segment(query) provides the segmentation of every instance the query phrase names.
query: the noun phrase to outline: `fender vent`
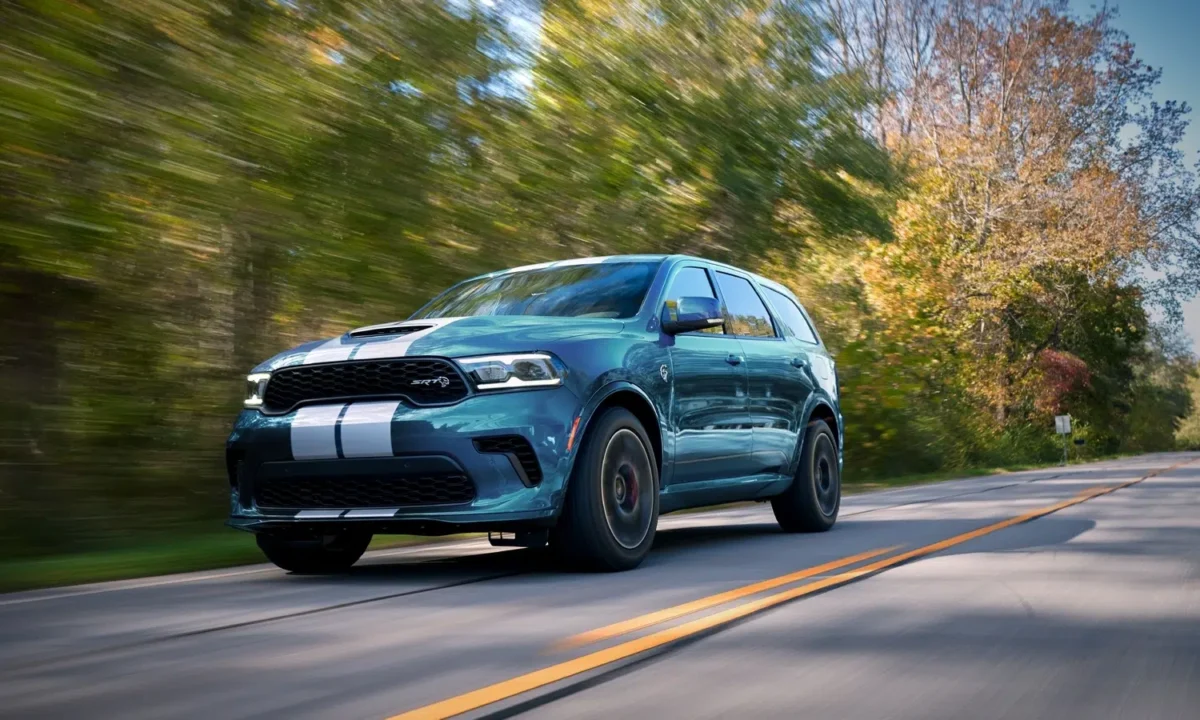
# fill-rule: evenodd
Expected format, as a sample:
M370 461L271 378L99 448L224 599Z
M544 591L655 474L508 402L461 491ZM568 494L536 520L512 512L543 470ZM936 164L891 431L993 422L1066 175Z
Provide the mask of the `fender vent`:
M535 453L531 445L527 439L518 435L508 435L474 439L474 443L477 450L482 453L493 454L502 454L507 456L524 484L530 487L538 485L542 480L542 472Z

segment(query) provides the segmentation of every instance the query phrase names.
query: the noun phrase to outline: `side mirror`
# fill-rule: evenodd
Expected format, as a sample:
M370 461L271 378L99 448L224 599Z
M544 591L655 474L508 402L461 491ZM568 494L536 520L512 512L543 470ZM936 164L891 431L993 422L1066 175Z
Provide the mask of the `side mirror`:
M684 297L677 300L668 300L664 306L661 321L663 332L673 335L721 326L724 320L718 299L703 297Z

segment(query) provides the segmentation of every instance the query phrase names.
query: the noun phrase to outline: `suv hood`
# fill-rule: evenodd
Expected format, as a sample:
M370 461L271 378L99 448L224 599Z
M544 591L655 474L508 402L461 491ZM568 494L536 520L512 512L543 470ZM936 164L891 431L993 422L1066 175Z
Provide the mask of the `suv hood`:
M463 357L477 355L538 351L554 351L554 344L574 338L615 335L624 328L624 321L604 318L574 318L515 316L479 316L474 317L403 321L359 328L336 338L308 343L279 354L255 368L254 372L264 372L294 365L413 356Z

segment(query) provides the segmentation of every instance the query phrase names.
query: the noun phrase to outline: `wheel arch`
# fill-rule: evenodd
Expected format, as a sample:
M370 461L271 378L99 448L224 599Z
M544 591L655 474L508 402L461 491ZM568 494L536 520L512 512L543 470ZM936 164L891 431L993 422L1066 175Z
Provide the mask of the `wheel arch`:
M842 433L840 416L831 404L824 398L818 397L804 410L802 415L803 421L792 460L789 475L794 476L798 470L808 425L815 420L822 420L828 424L834 436L834 443L838 453L839 467L842 461Z
M572 449L571 464L564 489L568 489L574 466L579 454L580 447L595 418L610 407L621 407L631 412L642 424L650 439L661 484L665 467L665 456L663 430L664 425L653 403L647 394L635 385L625 381L618 381L605 386L596 392L585 406L579 417L579 424Z
M809 412L805 424L806 425L814 420L823 420L829 425L834 434L834 439L840 453L842 442L842 436L840 424L837 414L831 406L823 400L818 400Z

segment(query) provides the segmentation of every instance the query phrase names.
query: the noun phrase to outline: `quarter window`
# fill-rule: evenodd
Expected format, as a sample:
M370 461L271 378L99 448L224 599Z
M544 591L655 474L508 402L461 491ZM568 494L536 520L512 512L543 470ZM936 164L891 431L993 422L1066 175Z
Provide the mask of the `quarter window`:
M717 272L717 281L721 290L729 317L727 324L732 334L744 336L761 337L775 337L775 332L767 309L749 281L743 278L725 273Z
M803 313L793 300L782 293L769 288L764 288L780 322L789 330L792 336L804 342L818 344L817 338Z
M706 270L699 267L684 267L678 271L672 279L667 295L668 300L677 300L684 297L701 297L715 299L717 298ZM704 329L697 332L713 334L723 334L723 329L718 327Z

